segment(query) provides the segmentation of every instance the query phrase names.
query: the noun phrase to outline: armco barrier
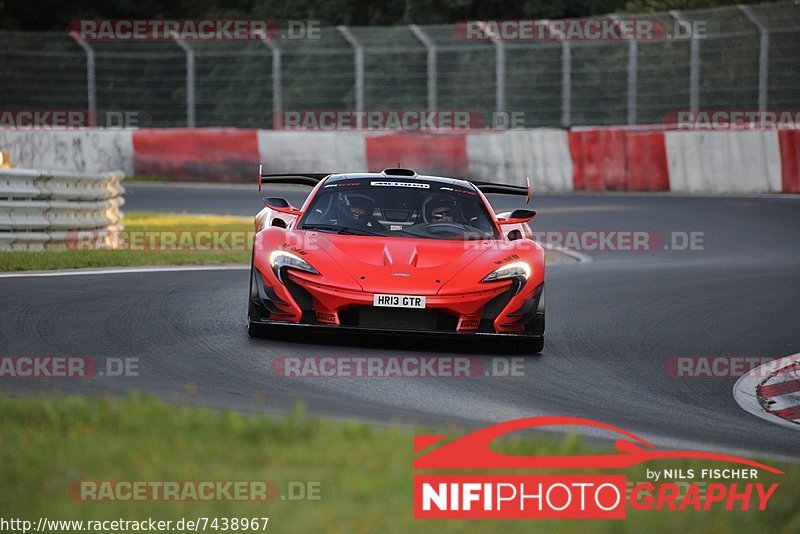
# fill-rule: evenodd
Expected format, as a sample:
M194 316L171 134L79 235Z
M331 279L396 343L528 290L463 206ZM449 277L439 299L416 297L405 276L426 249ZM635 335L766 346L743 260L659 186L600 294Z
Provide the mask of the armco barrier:
M93 230L108 243L113 243L113 237L121 228L120 222L122 218L121 208L124 203L122 181L125 175L121 171L98 173L61 172L11 168L0 170L0 250L27 250L62 249L68 246L67 240L75 230Z

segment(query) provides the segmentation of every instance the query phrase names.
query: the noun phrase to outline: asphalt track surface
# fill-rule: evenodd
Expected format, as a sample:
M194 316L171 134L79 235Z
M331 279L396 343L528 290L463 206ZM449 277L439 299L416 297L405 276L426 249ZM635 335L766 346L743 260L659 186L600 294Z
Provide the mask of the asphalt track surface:
M779 357L800 352L800 199L775 197L685 197L672 195L576 194L537 196L535 230L656 231L669 243L670 232L703 232L703 250L627 252L590 252L593 262L547 268L547 327L544 353L524 359L524 376L459 378L286 378L274 375L271 363L280 356L412 356L479 354L489 369L495 359L520 355L431 342L410 343L406 340L258 340L247 337L245 324L248 271L241 269L188 272L161 272L45 277L0 278L0 346L5 355L89 355L98 359L139 357L139 377L76 379L3 379L0 388L16 393L50 391L119 393L142 389L163 398L248 411L283 412L302 400L313 413L380 422L414 422L441 429L454 422L468 427L533 415L573 415L614 424L662 445L800 458L800 432L764 421L739 409L731 393L735 378L674 378L664 370L667 358L678 355ZM259 195L254 189L130 184L125 209L251 215L260 208ZM519 205L514 197L492 199L498 210ZM302 199L302 188L285 194L296 204Z

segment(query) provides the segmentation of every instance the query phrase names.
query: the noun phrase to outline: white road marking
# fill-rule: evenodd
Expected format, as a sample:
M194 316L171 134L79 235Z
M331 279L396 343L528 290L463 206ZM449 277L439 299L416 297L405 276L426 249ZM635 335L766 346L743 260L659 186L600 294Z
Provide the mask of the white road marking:
M21 271L5 273L0 273L0 278L50 277L63 276L76 276L95 275L118 274L171 272L192 271L212 271L235 270L248 270L250 265L218 265L214 266L161 266L97 269L78 269L43 271Z
M549 251L562 254L575 260L579 263L587 263L592 261L592 257L583 253L557 245L539 242L539 245L547 251Z

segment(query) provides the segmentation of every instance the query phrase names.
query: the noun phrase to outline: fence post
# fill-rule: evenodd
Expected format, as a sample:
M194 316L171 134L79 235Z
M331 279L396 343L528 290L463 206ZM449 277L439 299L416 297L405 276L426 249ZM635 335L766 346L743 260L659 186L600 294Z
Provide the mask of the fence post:
M434 43L426 33L416 24L409 25L410 31L416 36L425 47L427 52L427 102L429 111L436 111L438 107L437 96L437 50Z
M691 23L682 16L678 10L670 10L669 13L678 23L688 28L691 33L690 50L690 96L689 107L693 114L696 114L699 109L700 62L700 42L695 33Z
M637 121L638 77L638 43L634 37L628 41L627 74L627 123L630 125L635 125ZM619 23L619 17L616 15L608 15L615 23Z
M86 53L87 69L87 101L88 111L90 112L91 120L94 121L96 117L96 72L95 53L92 47L75 32L69 34Z
M358 117L358 123L361 128L364 108L364 48L358 40L346 26L341 25L336 28L354 49L355 59L355 81L356 111L359 112Z
M759 31L760 42L759 59L759 84L758 103L759 111L763 112L766 111L768 103L768 73L769 51L769 29L760 19L749 5L738 5L739 9L756 25Z
M505 113L506 93L505 81L506 65L506 54L504 43L499 39L494 39L494 43L496 48L496 108L498 113Z
M280 48L275 42L266 35L262 34L260 37L262 41L271 51L272 59L272 87L273 91L272 112L272 128L275 129L275 117L282 112L282 56Z
M553 27L551 21L547 21L547 26L548 32L554 37L561 40L561 69L562 77L561 82L562 86L561 90L562 104L562 117L561 122L563 127L568 128L571 126L571 51L570 42L564 32L559 29Z
M635 39L631 39L628 43L627 102L627 121L629 125L635 125L637 121L638 89L638 43Z
M195 98L195 54L193 48L181 39L175 38L176 43L186 54L186 67L187 71L186 78L187 108L187 127L192 128L196 127L196 117L195 113L196 109Z
M501 113L505 112L505 74L506 60L505 47L501 39L490 29L486 23L482 23L481 28L484 35L494 44L496 53L495 74L495 88L496 112Z

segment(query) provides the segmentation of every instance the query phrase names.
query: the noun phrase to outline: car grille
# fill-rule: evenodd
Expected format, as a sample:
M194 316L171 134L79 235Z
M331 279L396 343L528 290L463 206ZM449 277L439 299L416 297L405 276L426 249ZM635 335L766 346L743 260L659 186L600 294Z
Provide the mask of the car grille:
M433 310L398 309L374 307L357 307L340 314L340 319L343 325L390 330L449 331L455 331L457 319L446 314Z

